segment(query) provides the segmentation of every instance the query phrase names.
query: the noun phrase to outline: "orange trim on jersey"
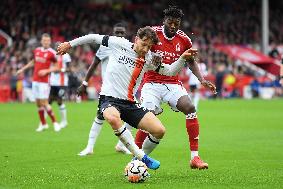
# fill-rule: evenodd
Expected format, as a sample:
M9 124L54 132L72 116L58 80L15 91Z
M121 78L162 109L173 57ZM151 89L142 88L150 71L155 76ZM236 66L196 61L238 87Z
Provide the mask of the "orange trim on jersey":
M62 56L59 56L58 59L58 64L60 71L60 85L63 86L64 86L64 79L65 79L63 71L62 73L61 70L63 67L63 60Z
M132 74L130 82L128 88L128 94L127 96L129 101L134 101L134 91L133 91L136 84L136 82L143 68L145 61L145 59L143 58L137 58L135 62L135 67Z

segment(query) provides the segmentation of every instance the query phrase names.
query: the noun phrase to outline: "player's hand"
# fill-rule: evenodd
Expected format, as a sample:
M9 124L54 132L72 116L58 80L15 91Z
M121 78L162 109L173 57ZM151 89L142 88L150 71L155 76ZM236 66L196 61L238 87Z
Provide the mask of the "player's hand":
M82 93L83 95L86 91L86 86L82 84L77 88L77 96L82 96Z
M181 55L181 59L182 58L187 60L190 59L195 56L197 55L198 51L197 49L191 49L193 48L187 50Z
M71 47L70 43L69 42L65 42L60 44L59 45L57 48L57 54L62 55L64 55L66 52L67 54L67 52Z
M162 62L162 58L159 54L155 53L154 53L152 57L152 61L151 59L152 64L158 67Z
M201 81L201 83L204 87L209 89L215 94L217 94L215 85L209 81L205 80Z
M43 76L47 75L49 73L48 70L47 70L43 69L45 70L40 70L38 73L38 75L42 77Z
M279 81L282 87L283 87L283 78L281 79L279 80L281 81Z

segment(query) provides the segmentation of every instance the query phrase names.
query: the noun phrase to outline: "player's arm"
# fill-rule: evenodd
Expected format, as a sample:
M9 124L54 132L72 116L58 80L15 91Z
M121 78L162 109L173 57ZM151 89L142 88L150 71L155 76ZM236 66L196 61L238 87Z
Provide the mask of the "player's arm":
M61 55L65 54L67 51L73 47L85 44L93 43L101 45L108 46L108 42L109 36L105 35L93 34L90 34L80 37L68 42L64 42L59 45L57 49L57 53Z
M77 91L77 95L80 96L85 92L88 85L89 80L93 74L93 73L96 69L99 64L100 64L101 60L96 56L93 61L93 62L88 69L84 80L80 86L78 87Z
M165 63L159 64L158 68L155 71L159 73L160 74L170 76L174 76L178 74L182 69L186 63L188 59L189 59L197 54L197 50L195 49L188 49L182 54L178 60L169 65L170 64L163 64ZM159 61L154 61L153 64L155 64Z
M56 62L53 62L53 64L50 68L46 69L43 69L38 72L39 77L40 76L44 76L51 73L52 72L60 72L60 69L58 65L58 64L57 60Z
M191 57L187 59L187 63L189 68L192 72L198 79L203 86L209 89L215 94L216 94L216 88L214 84L209 81L205 80L203 76L200 72L199 67L197 64L197 63L194 58L195 57Z
M16 72L16 75L18 75L25 71L26 70L34 66L34 59L33 59L29 62L23 67Z

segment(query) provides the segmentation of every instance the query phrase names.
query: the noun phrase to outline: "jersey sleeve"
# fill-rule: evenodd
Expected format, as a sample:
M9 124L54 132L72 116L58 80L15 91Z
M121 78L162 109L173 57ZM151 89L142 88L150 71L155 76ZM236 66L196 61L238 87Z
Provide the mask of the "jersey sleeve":
M71 58L69 54L65 54L63 58L65 59L63 61L66 63L71 62Z
M179 30L178 32L177 30L178 35L182 38L184 42L184 47L185 45L186 49L192 48L192 42L189 36L184 33L183 31Z
M106 39L107 40L108 37L109 39L109 35L107 38L107 35L91 34L86 35L75 39L71 41L69 41L70 45L73 47L85 44L92 43L103 45L103 41L104 43Z
M102 46L101 45L97 51L95 56L100 60L102 60L108 57L109 56L107 52L107 48L106 50L107 47Z

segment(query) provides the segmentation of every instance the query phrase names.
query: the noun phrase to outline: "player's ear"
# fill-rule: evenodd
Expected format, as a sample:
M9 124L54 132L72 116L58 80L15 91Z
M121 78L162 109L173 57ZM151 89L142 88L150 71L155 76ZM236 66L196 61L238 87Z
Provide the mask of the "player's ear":
M138 37L136 35L135 38L134 42L136 43L138 39Z

